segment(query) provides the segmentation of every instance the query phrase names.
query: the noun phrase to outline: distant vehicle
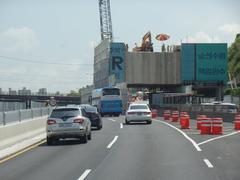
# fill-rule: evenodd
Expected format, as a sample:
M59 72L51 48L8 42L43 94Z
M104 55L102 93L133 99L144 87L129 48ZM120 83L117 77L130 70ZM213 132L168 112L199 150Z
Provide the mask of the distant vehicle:
M145 123L150 124L152 123L152 119L151 112L147 104L130 104L128 109L126 113L125 123L128 124L132 122L147 122Z
M118 116L122 113L122 101L120 93L120 89L115 87L106 87L108 88L97 89L92 92L92 105L98 108L98 110L102 117L105 115L109 115Z
M87 114L89 119L90 119L91 123L92 128L93 127L95 127L99 130L102 129L102 120L100 115L96 107L92 106L89 106L85 107L85 110Z
M91 139L91 123L89 119L87 118L87 114L85 110L83 108L77 107L58 107L60 108L53 109L48 119L47 120L46 130L47 136L47 144L50 145L59 140L63 138L78 138L80 139L82 143L87 143L87 141Z
M201 103L203 109L205 109L205 108L210 106L211 108L211 106L216 110L214 111L219 111L229 113L237 113L239 109L237 105L232 103L226 103L219 101L213 101L215 102L207 103Z
M66 105L66 107L79 107L79 105L77 104L70 104Z
M91 107L91 105L89 104L80 104L80 107L84 108L89 107Z

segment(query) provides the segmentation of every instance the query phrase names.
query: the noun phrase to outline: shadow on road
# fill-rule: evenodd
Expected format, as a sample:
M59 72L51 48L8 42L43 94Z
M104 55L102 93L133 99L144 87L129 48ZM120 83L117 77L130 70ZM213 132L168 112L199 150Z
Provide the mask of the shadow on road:
M47 143L42 144L39 146L47 146L51 147L58 146L67 146L80 145L82 144L80 140L78 139L64 139L64 140L62 139L57 141L56 141L51 145L47 145Z
M137 122L133 122L132 124L132 122L129 124L124 123L122 124L127 126L136 125L151 125L149 124L148 124L144 122L145 123Z

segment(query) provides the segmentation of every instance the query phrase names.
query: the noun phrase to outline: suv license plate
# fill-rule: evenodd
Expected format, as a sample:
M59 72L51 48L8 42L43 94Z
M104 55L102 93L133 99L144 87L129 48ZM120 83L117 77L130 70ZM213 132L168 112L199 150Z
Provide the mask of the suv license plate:
M72 127L72 123L62 123L58 125L60 126L58 127Z
M138 115L142 115L142 113L140 112L138 113L136 114Z

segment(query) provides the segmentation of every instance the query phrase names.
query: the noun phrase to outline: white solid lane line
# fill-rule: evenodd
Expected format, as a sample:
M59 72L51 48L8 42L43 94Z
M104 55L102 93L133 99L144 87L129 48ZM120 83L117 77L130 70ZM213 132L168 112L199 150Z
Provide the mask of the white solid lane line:
M88 175L91 171L91 169L87 169L78 179L79 180L84 180Z
M120 129L122 129L123 128L123 124L121 122L120 124Z
M110 149L115 142L117 141L118 137L119 136L115 136L111 143L107 146L107 149Z
M198 143L199 146L206 143L219 139L230 136L240 133L240 131L236 131L236 132L231 133L217 137L209 139L200 143Z
M116 120L110 118L106 118L109 120L115 122Z
M204 159L204 161L209 168L213 168L214 167L211 162L207 159Z
M196 149L198 151L202 151L198 144L192 139L184 132L176 127L170 124L163 121L155 120L155 122L158 122L164 124L173 128L182 134L185 138L191 142Z

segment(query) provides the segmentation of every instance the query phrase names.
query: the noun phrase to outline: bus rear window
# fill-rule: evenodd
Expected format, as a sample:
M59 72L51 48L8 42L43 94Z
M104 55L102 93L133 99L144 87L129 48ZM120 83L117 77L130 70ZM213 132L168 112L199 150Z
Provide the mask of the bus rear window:
M120 90L115 88L113 89L103 89L103 96L108 95L120 95Z

